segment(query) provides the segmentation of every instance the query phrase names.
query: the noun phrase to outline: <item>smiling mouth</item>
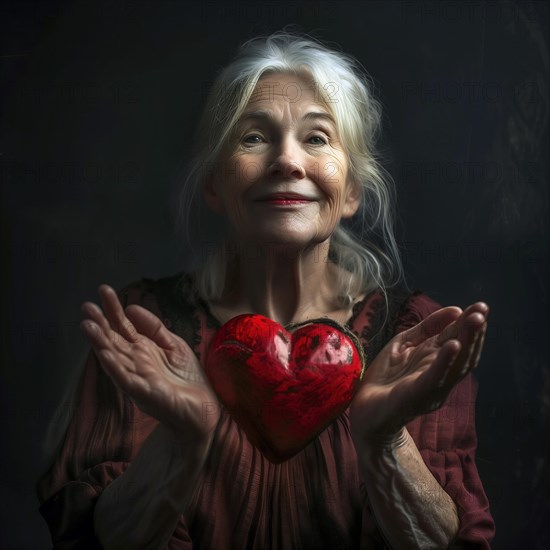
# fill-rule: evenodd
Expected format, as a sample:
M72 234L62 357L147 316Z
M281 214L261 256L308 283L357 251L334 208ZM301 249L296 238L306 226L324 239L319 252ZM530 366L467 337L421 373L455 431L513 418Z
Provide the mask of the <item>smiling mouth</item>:
M309 204L311 201L303 199L294 199L276 198L271 199L267 199L260 201L266 203L274 205L294 205Z
M258 202L266 203L276 205L293 205L308 204L313 200L299 195L284 195L273 195L259 199Z

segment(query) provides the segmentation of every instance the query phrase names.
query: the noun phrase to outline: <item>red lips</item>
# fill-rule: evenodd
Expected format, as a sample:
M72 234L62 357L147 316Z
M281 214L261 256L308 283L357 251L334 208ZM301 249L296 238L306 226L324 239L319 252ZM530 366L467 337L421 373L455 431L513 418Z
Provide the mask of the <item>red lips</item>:
M220 400L246 433L250 441L261 450L269 460L276 463L286 460L300 451L318 435L347 408L357 389L363 374L365 361L362 348L356 337L347 329L328 319L319 319L287 327L288 331L271 319L258 315L247 314L233 318L219 329L213 340L206 362L206 371L212 385Z
M306 203L312 202L314 200L313 198L296 193L290 192L282 192L278 193L274 193L261 197L256 201L261 202L279 202Z

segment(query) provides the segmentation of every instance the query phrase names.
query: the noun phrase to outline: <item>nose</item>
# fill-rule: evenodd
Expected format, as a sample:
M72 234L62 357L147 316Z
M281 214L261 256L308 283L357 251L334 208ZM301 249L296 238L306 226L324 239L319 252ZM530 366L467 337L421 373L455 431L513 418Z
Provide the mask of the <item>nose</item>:
M305 170L296 151L288 141L285 141L285 143L281 143L279 150L276 157L270 165L268 166L267 173L270 178L278 178L296 180L303 179L305 176Z

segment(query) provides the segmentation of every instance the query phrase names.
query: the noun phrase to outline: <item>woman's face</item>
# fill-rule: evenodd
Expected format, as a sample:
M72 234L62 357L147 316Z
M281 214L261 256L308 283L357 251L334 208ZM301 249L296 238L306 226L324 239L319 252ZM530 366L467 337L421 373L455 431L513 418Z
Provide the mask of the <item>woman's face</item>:
M234 136L220 162L213 178L205 184L206 201L213 210L227 217L237 240L245 243L284 244L302 247L323 242L329 238L342 217L351 217L359 207L360 193L358 186L349 181L347 156L339 139L333 117L324 105L316 99L316 92L310 80L304 77L284 74L270 74L261 78L235 129Z

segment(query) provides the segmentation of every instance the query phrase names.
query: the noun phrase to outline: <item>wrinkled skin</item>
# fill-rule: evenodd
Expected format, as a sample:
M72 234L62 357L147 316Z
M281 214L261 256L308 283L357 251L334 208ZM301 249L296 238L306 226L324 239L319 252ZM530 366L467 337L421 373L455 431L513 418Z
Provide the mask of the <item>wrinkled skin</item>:
M477 366L483 345L487 324L488 306L478 301L462 311L456 307L447 307L435 312L414 327L395 336L381 351L366 371L363 383L352 403L350 410L350 420L355 443L361 447L376 439L398 439L405 424L418 416L439 408L454 386Z
M216 426L219 415L219 407L210 407L208 415L204 415L204 403L217 403L217 398L204 377L198 359L185 341L167 329L158 317L141 306L131 305L124 311L114 290L105 284L99 288L103 309L88 301L82 306L84 317L81 326L96 353L103 368L117 386L132 397L141 410L169 426L177 432L183 429L194 432L199 437L207 437Z

